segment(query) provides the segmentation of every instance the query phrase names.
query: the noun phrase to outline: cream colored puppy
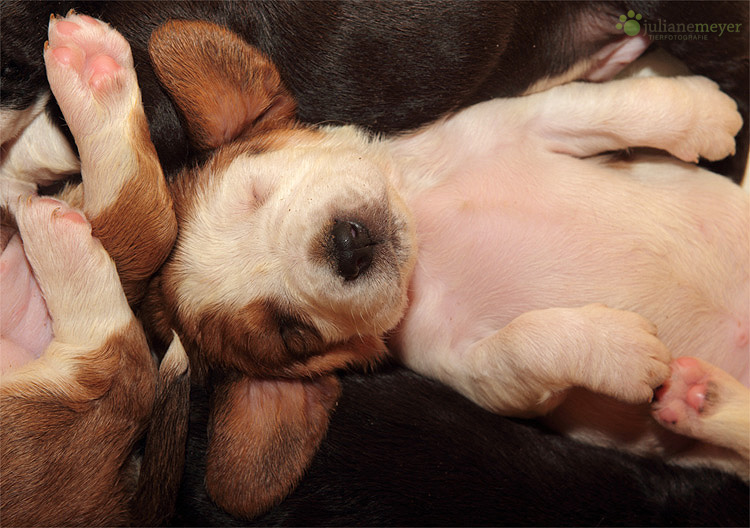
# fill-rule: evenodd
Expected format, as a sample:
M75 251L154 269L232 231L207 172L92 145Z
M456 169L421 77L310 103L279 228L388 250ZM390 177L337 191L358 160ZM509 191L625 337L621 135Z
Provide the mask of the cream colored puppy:
M526 97L482 103L405 137L379 141L352 127L310 129L294 121L294 104L268 59L228 31L205 22L172 22L154 33L149 49L158 75L182 112L196 147L205 151L206 163L185 171L171 187L181 230L175 248L150 289L144 314L154 333L167 341L175 328L212 400L205 484L211 497L227 511L249 518L270 507L293 488L316 449L339 393L334 371L347 365L367 365L385 355L382 337L408 366L451 385L487 409L516 416L548 415L550 422L572 435L670 459L684 458L695 442L659 427L648 411L654 390L669 378L671 356L700 356L747 382L750 200L735 184L690 164L700 157L719 159L731 153L741 121L733 102L705 78L633 79L603 84L571 84ZM637 155L628 161L600 153L640 146L665 150L684 161L660 154ZM703 458L709 464L735 464L741 455L730 452ZM747 459L731 467L743 475ZM693 419L713 420L708 410Z

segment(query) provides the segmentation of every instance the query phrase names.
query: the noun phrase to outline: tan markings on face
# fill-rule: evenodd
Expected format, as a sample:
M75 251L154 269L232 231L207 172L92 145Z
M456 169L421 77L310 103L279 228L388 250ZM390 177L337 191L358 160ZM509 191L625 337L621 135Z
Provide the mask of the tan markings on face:
M254 378L289 378L312 377L354 364L363 366L371 364L382 358L387 353L381 338L370 336L355 336L346 341L330 343L323 340L317 330L310 325L305 314L286 311L272 302L255 302L235 311L208 308L195 317L194 326L188 329L188 344L193 353L191 361L197 376L202 379L212 371L227 372L241 372Z
M174 284L178 318L184 319L208 309L238 311L254 303L271 301L283 311L305 314L308 322L326 343L339 342L356 335L380 335L395 326L405 310L407 283L414 257L412 224L405 206L393 187L388 159L379 147L350 127L322 132L297 131L285 138L284 146L273 151L239 155L217 173L211 169L220 165L209 163L197 177L204 183L195 186L195 197L182 201L181 232L169 270L169 275ZM373 254L373 263L362 276L352 281L345 281L321 253L327 230L335 218L353 219L366 225L378 243Z

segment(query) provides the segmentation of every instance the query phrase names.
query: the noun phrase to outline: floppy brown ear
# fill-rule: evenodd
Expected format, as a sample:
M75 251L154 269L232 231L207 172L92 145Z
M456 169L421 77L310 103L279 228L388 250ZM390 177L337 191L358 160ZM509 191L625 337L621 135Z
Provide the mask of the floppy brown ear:
M245 377L217 386L212 399L205 481L208 494L218 505L233 515L248 519L264 512L279 502L292 491L309 465L328 427L329 415L340 395L340 387L338 379L330 375L313 379L297 380L274 379L260 380Z
M293 118L295 107L294 100L284 87L276 68L266 56L226 28L205 21L169 20L153 32L149 44L149 53L157 76L183 114L191 140L196 148L206 150L213 149L249 131L262 127L277 127Z

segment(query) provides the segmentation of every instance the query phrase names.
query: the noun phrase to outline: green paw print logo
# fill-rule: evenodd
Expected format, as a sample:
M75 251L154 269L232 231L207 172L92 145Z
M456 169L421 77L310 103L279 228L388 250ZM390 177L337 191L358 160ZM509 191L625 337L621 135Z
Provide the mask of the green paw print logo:
M619 18L620 22L616 24L616 29L625 31L623 32L630 36L634 36L638 34L641 27L639 22L642 18L642 14L636 14L633 10L629 10L627 16L622 14Z

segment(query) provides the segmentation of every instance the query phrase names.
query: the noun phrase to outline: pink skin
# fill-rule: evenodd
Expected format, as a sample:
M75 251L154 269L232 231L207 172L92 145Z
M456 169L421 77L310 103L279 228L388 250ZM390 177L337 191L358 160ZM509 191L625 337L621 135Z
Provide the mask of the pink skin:
M111 77L112 73L119 71L121 67L112 57L105 55L99 55L89 59L85 64L80 63L79 57L73 49L62 46L57 48L52 49L52 53L57 61L65 65L71 66L78 70L88 69L90 73L89 82L90 86L97 90L103 88L103 82ZM57 27L61 34L66 34L73 33L74 30L69 29L71 25L78 29L78 26L71 22L63 21L58 23ZM61 30L59 26L66 24Z
M395 162L404 161L401 186L416 223L418 258L409 289L409 308L388 343L409 367L447 383L492 411L521 416L544 415L551 427L586 440L605 438L634 451L645 452L655 445L651 418L644 415L625 422L637 410L623 405L649 403L655 389L670 377L670 358L693 356L712 364L740 382L748 384L750 309L750 256L747 229L750 211L747 194L726 179L662 156L638 152L626 162L594 155L629 145L660 145L689 161L700 156L720 158L733 148L733 137L740 125L734 104L701 79L681 78L674 80L631 80L602 85L569 85L519 99L491 101L468 109L440 125L391 142ZM698 428L711 408L716 378L691 377L682 395L686 403L654 407L669 430ZM654 107L675 118L644 128ZM616 99L631 111L626 122L605 102ZM675 97L656 100L654 96L695 93L695 102L675 103ZM716 95L711 114L701 98ZM687 139L672 143L676 131ZM568 391L572 386L590 391Z
M649 38L644 35L640 35L635 37L627 37L615 43L609 45L597 52L594 57L594 63L590 69L583 75L584 79L594 82L600 82L610 80L614 77L627 66L637 59L649 46L650 42Z
M0 258L0 284L2 291L0 298L0 372L5 372L18 367L41 356L53 337L51 320L41 291L24 253L23 243L16 233L11 237ZM114 74L124 69L116 59L107 54L106 46L99 51L99 43L71 37L78 32L87 29L86 25L101 26L100 22L88 16L75 16L75 21L54 18L50 21L56 35L50 35L50 43L45 44L45 49L59 65L73 69L81 80L98 93L105 92ZM86 92L64 90L66 98L64 107L80 111L74 114L79 120L68 121L72 131L77 136L82 123L79 116L90 116L90 109L85 108ZM66 220L79 224L87 224L87 218L60 203L59 215ZM58 77L50 80L53 89L71 81L70 76ZM51 198L41 198L41 202L59 203ZM122 50L115 48L114 52L122 54ZM93 54L90 46L96 46Z
M46 301L34 271L26 255L24 245L19 233L14 231L0 257L0 322L0 372L4 373L13 370L42 356L53 338L53 322L48 310ZM51 206L49 222L62 221L72 225L85 225L91 231L86 217L78 211L70 209L68 205L53 197L32 198L38 205ZM49 248L51 253L67 251L64 247Z
M16 234L11 239L0 257L0 288L3 292L0 298L0 372L5 372L40 357L52 339L52 325L43 296L24 253L20 237Z
M671 366L673 370L672 377L661 387L656 392L656 399L665 406L659 409L655 413L656 418L662 422L675 425L681 420L686 418L685 412L681 412L674 406L670 406L669 402L675 400L681 400L697 413L703 412L706 403L707 383L710 375L697 360L691 357L681 357L672 362Z

